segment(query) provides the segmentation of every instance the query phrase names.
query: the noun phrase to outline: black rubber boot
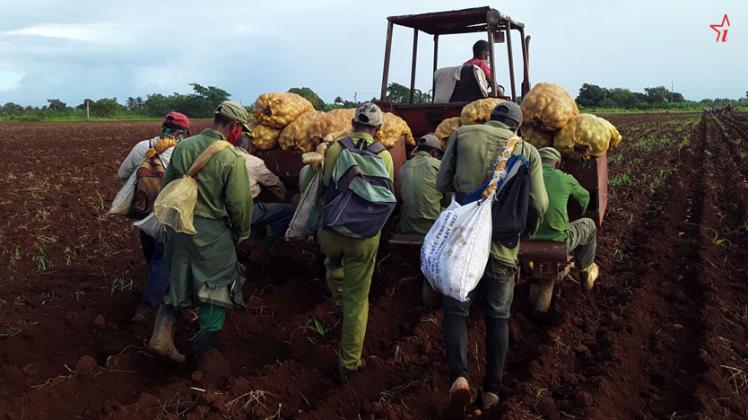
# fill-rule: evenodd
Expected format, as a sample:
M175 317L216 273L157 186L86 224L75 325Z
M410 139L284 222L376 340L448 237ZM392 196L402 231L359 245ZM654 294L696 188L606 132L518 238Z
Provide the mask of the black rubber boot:
M195 339L194 343L197 360L201 360L204 355L211 349L215 347L220 339L221 331L200 331Z
M148 346L150 351L175 363L184 363L186 359L175 347L173 342L175 313L174 309L165 305L161 305L155 320L153 333Z

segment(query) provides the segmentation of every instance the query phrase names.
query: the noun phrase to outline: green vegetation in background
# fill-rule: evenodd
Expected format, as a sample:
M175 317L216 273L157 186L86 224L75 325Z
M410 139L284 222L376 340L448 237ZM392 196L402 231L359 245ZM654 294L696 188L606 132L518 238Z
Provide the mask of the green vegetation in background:
M644 93L631 91L624 88L605 88L592 84L584 83L580 89L576 101L582 110L587 110L594 112L601 109L607 112L616 112L647 111L656 110L664 112L681 111L686 112L695 110L700 111L706 107L731 105L735 107L748 108L748 90L745 97L737 100L725 98L707 99L696 101L686 100L681 93L671 91L663 86L645 88Z

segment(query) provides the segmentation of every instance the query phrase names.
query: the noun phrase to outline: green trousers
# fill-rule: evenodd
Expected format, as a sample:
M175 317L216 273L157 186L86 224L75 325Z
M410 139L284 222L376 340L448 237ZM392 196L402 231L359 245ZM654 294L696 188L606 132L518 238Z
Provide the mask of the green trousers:
M354 239L321 229L318 234L319 243L325 256L326 277L327 283L335 303L342 308L343 322L339 362L340 374L344 376L358 369L360 362L368 318L368 299L380 237L379 233L375 237L364 239Z
M587 269L594 261L596 253L597 242L596 237L596 226L593 220L588 218L582 218L570 223L569 228L567 242L567 247L569 251L574 253L575 259L576 267L580 269Z
M199 318L200 331L221 331L223 327L225 320L226 309L223 307L206 303L201 303L200 306L198 318Z

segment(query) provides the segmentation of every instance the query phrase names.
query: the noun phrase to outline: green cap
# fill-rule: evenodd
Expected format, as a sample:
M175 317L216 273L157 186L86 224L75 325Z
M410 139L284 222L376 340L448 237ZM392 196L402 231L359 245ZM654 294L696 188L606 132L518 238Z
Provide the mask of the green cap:
M366 102L361 105L355 110L354 121L360 124L374 127L378 127L382 124L383 116L381 109L375 104L371 102Z
M552 160L559 162L563 159L561 157L561 153L556 149L552 147L543 147L538 150L541 159Z
M241 123L245 132L249 132L250 130L248 124L248 115L246 109L239 103L231 100L227 100L223 102L216 108L215 113L223 116L231 120L235 120Z

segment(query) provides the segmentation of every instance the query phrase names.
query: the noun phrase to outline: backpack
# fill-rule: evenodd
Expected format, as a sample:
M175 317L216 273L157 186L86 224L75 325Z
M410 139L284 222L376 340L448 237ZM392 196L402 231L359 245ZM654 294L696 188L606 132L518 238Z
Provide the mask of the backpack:
M484 198L492 182L496 183L494 199L492 205L492 242L497 242L509 248L514 248L518 245L520 236L524 231L527 225L530 187L529 176L529 161L522 155L516 156L512 155L514 147L517 141L522 141L517 138L509 138L504 150L497 159L495 174L490 176L476 189L469 193L457 193L456 198L458 203L463 205ZM506 165L501 165L503 159ZM524 148L524 141L521 146Z
M350 137L338 141L342 149L334 167L331 183L326 190L322 218L322 227L348 237L357 238L370 238L379 233L393 212L397 203L393 184L382 158L377 155L386 149L380 142L375 142L364 149L362 140L357 147Z
M155 201L160 191L160 184L166 170L160 156L163 152L174 146L177 143L172 139L160 139L152 144L146 154L145 160L136 170L134 191L130 209L130 215L139 218L152 212Z

